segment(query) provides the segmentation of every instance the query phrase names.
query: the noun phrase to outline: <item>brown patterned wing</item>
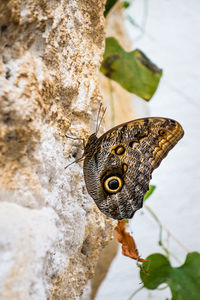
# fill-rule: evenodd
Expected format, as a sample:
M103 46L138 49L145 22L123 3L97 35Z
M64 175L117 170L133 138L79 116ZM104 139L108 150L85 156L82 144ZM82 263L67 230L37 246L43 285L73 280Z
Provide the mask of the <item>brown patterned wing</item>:
M115 127L105 133L98 139L94 133L90 138L85 148L84 173L85 182L88 192L102 212L108 216L118 220L126 218L132 218L136 210L140 209L143 204L143 199L145 194L149 188L149 184L153 170L158 167L163 159L182 137L184 133L180 124L174 120L163 118L145 118L128 122Z

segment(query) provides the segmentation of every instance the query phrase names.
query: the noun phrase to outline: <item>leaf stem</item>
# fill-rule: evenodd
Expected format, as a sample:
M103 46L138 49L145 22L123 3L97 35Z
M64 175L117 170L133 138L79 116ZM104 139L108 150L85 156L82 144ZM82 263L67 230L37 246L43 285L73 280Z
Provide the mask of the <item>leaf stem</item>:
M188 253L190 252L175 236L166 228L163 226L159 219L149 206L148 206L145 204L144 206L152 216L154 219L158 224L160 229L159 236L159 245L163 248L168 258L170 253L176 260L179 260L176 256L169 252L169 250L163 245L162 238L162 234L163 228L176 242L176 243Z
M143 285L137 289L131 294L127 300L131 300L138 292L144 288L144 285Z
M169 287L169 285L167 283L165 286L161 287L157 287L157 290L163 290Z

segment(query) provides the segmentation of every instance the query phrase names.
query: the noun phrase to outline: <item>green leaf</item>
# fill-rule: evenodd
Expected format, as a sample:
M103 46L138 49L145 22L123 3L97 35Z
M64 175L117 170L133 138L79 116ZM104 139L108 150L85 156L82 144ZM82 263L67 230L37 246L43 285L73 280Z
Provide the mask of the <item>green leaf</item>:
M106 45L102 63L100 69L103 74L109 78L117 82L125 89L131 93L133 93L146 100L150 100L157 88L162 74L162 70L157 67L146 57L144 53L137 49L131 52L127 52L123 49L115 38L111 37L106 39Z
M200 253L196 252L192 252L187 255L185 262L182 266L174 268L170 264L168 258L161 254L153 254L147 257L150 262L144 262L142 269L140 272L140 276L142 280L145 287L149 289L155 289L164 282L168 284L171 290L172 296L172 300L184 300L188 299L191 300L195 300L200 299Z
M130 2L128 1L123 1L123 7L126 8L130 7Z
M117 0L107 0L105 7L104 16L105 18L111 9L116 3L117 2L119 1Z
M147 197L148 199L149 197L154 191L156 187L155 185L151 185L150 184L149 189L146 193L144 197L143 201L146 201Z

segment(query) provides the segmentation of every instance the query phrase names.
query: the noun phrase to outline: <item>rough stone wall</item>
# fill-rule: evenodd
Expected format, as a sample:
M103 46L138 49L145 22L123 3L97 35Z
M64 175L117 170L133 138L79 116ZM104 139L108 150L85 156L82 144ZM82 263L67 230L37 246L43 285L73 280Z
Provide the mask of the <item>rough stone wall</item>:
M88 280L92 275L99 253L111 237L114 224L97 210L93 201L87 194L82 173L82 163L76 163L65 170L66 165L82 155L82 144L80 140L65 139L65 133L74 137L87 138L95 126L96 115L101 97L98 85L98 72L104 49L104 19L103 14L105 1L99 0L41 1L35 0L0 0L0 50L1 54L0 65L0 299L80 299Z

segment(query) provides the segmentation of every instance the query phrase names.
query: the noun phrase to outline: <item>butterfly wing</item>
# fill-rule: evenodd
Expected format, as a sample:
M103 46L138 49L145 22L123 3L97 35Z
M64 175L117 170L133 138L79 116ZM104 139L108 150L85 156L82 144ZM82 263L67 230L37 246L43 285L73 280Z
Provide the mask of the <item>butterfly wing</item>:
M95 134L86 146L84 165L84 176L88 192L102 212L112 218L117 219L132 218L136 210L140 209L143 204L143 199L145 194L149 188L149 184L153 170L158 167L162 160L182 137L184 133L180 124L174 120L163 118L146 118L131 121L117 126L102 135L98 140Z

